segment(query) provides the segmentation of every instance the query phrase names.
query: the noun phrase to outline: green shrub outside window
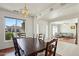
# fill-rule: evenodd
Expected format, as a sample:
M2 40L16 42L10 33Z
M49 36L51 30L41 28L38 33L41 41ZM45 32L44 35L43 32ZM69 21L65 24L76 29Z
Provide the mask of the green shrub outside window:
M11 40L12 36L13 38L13 33L11 32L7 32L5 33L6 39L7 40Z

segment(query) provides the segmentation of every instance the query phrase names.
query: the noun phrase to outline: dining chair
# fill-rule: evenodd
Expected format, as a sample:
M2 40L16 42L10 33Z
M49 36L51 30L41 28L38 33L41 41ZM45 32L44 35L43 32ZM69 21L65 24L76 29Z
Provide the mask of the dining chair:
M51 55L55 56L56 55L57 43L58 39L54 39L49 42L47 42L46 47L45 56L51 56Z
M19 49L16 38L13 37L13 42L15 50L15 54L16 56L19 55L20 56L21 55Z
M37 56L51 56L54 55L52 56L58 55L58 56L60 55L56 54L57 43L58 39L55 39L51 40L51 41L46 43L46 47L45 51L38 53Z
M41 40L39 39L44 40L45 39L45 35L40 33L39 35L38 33L38 39Z
M18 33L18 36L21 37L26 37L26 34L24 33Z
M24 55L24 52L19 45L17 41L17 38L13 37L13 42L15 50L15 55L18 56Z

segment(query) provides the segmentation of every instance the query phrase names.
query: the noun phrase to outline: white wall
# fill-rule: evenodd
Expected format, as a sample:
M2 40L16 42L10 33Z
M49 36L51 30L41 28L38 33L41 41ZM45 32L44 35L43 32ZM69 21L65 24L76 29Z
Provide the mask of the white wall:
M42 20L40 20L38 21L39 27L39 33L47 34L46 33L46 28L47 22Z
M78 46L79 44L79 18L78 20L78 24L77 28L78 32L77 31L78 37L77 36L78 39Z
M26 30L25 29L26 35L26 37L33 37L33 18L27 18L25 22L25 28Z
M48 22L48 37L51 37L52 31L52 27L50 22Z
M36 18L34 19L34 34L42 33L45 34L46 38L48 37L48 22L41 19L36 19ZM37 26L38 26L38 29L37 29ZM38 30L38 33L37 33ZM37 24L39 24L37 25Z

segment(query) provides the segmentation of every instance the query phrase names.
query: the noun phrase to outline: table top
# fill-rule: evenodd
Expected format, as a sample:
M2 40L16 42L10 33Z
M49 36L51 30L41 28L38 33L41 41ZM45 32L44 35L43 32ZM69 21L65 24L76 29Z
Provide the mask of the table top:
M26 55L29 55L40 52L46 49L46 44L43 40L39 40L34 38L18 38L17 41L19 45L24 51Z

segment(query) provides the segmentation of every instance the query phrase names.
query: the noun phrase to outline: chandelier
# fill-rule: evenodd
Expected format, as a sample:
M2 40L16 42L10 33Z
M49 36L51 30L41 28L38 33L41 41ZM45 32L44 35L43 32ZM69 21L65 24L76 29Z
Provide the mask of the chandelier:
M21 11L22 16L26 18L28 15L29 17L29 11L27 7L26 8L26 3L24 7Z

